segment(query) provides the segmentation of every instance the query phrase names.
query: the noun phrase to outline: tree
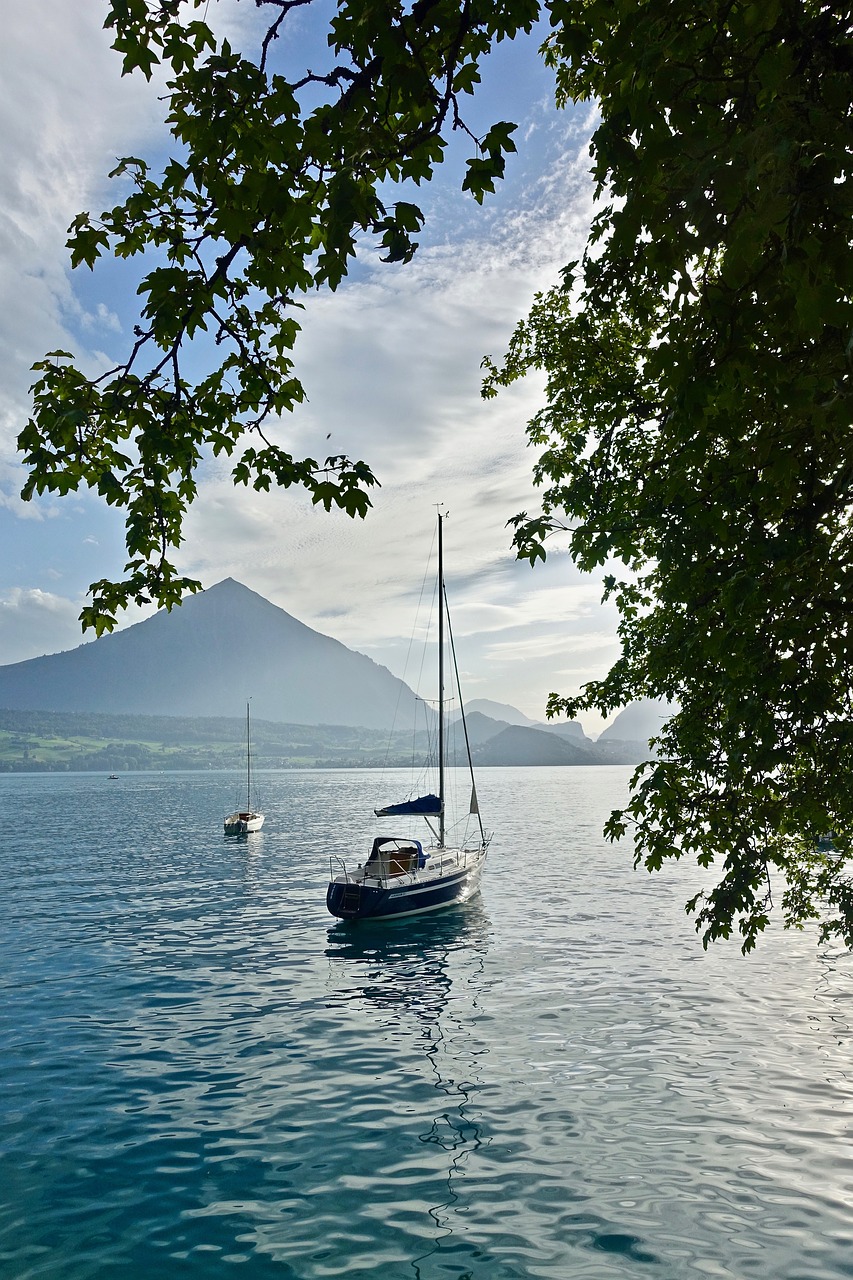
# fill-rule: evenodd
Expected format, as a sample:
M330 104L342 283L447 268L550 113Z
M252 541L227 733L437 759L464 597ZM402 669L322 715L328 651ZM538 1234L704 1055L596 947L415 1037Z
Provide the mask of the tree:
M255 0L275 15L253 59L216 43L206 22L182 18L180 0L111 0L108 16L126 71L169 66L168 120L180 150L157 178L142 160L126 158L115 172L134 189L100 220L81 215L71 229L72 262L92 265L102 253L156 255L141 285L142 318L127 362L97 378L85 378L61 352L40 362L33 418L19 438L31 475L24 494L89 485L127 510L128 578L98 583L83 622L107 630L129 598L170 605L195 584L181 579L170 562L203 450L237 455L233 477L257 488L302 483L318 502L364 515L374 477L365 462L297 460L263 435L266 422L302 398L292 359L299 295L342 280L361 236L373 237L390 261L407 262L423 220L419 206L385 193L430 179L453 129L466 130L462 102L477 86L480 62L495 42L524 33L544 14L551 27L542 53L554 71L558 103L595 98L601 119L593 140L593 169L602 201L585 254L533 308L500 364L487 362L486 395L537 367L548 373L546 404L530 425L543 492L542 513L515 519L518 553L537 562L552 531L568 528L573 556L584 569L606 567L605 589L619 606L622 654L607 677L571 699L552 695L550 711L612 710L644 694L666 697L680 707L661 733L659 759L638 771L629 807L608 823L613 838L634 829L638 861L652 869L686 854L722 872L716 887L690 904L706 942L737 930L748 950L767 921L778 876L787 923L821 919L823 932L853 945L853 887L848 872L853 826L853 736L850 701L851 497L850 403L851 303L851 17L849 5L812 0L700 0L688 8L665 0L343 0L329 26L330 66L289 79L273 65L282 24L311 0ZM502 174L514 126L500 120L477 143L464 185L480 201ZM208 372L191 385L182 364L187 342L210 336Z
M563 97L595 96L602 108L592 152L600 193L608 193L582 262L569 265L559 286L538 298L500 366L489 363L486 395L537 367L547 371L546 405L529 425L530 440L542 450L535 477L544 487L542 514L515 518L518 552L535 563L555 529L569 529L573 559L586 570L611 565L604 585L619 607L622 654L607 676L572 698L551 695L549 712L610 711L643 694L669 699L679 707L658 738L659 759L638 769L629 805L607 825L612 838L634 829L636 860L651 870L686 854L719 871L717 884L688 903L706 943L737 930L746 951L766 925L777 889L786 924L820 919L821 933L853 946L853 885L849 869L853 823L853 627L851 379L853 265L851 261L851 31L849 6L788 0L726 4L710 0L685 11L662 3L591 5L557 32L548 52Z

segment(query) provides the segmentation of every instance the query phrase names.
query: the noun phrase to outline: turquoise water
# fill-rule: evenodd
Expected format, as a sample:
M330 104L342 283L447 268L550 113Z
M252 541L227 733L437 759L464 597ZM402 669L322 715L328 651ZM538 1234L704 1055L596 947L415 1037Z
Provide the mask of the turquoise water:
M629 769L486 770L479 784L481 808L496 831L481 897L438 915L373 927L335 923L324 908L329 853L366 848L377 777L369 772L283 772L263 776L267 826L243 842L223 838L220 819L234 798L239 775L2 776L2 975L0 979L0 1276L3 1280L180 1277L507 1280L511 1278L817 1280L853 1276L851 1105L851 958L816 946L811 936L772 931L749 959L727 944L704 953L681 909L697 874L688 867L655 878L631 870L629 854L602 841L600 823L626 792Z

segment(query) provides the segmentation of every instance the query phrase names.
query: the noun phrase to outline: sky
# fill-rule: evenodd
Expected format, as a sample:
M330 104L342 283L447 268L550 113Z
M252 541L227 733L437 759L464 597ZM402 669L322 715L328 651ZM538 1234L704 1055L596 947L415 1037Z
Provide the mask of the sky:
M519 154L509 159L507 179L482 208L459 190L469 146L455 143L441 177L419 193L428 220L415 261L405 266L383 264L370 246L342 288L307 299L295 365L309 399L276 427L275 437L297 456L341 453L368 461L381 483L366 521L314 508L297 490L263 495L232 485L227 461L206 462L176 564L207 587L232 576L305 623L403 675L414 610L440 502L448 515L445 536L446 575L464 696L508 703L542 721L549 692L572 693L607 670L617 654L615 611L601 604L601 577L580 574L559 546L535 569L514 557L508 519L539 506L524 427L541 403L542 385L536 376L486 402L480 395L483 355L501 356L536 292L557 281L560 267L581 253L594 204L587 151L593 116L588 104L558 113L534 38L501 46L488 62L471 117L482 133L496 118L516 121ZM50 350L65 348L94 368L126 351L134 321L136 275L117 266L71 272L65 243L68 225L81 209L97 213L119 199L106 177L120 155L166 158L169 148L158 84L122 74L102 26L107 0L5 0L0 78L0 664L73 648L85 640L77 620L91 582L122 573L125 558L121 518L87 493L21 502L24 474L14 440L28 418L32 364ZM260 14L248 0L210 0L207 19L246 51L256 48ZM292 11L286 57L309 60L320 30L312 9ZM604 723L592 715L581 720L593 735ZM147 615L133 608L122 626Z

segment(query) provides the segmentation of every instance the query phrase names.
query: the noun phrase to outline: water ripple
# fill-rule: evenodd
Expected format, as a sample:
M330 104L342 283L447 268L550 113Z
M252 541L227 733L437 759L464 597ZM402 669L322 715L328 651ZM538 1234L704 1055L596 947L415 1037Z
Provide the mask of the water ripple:
M28 815L26 857L18 831L7 832L1 852L6 964L0 988L0 1033L4 1047L0 1154L0 1279L9 1280L146 1280L159 1269L170 1278L240 1274L251 1280L353 1276L367 1280L626 1280L656 1276L661 1280L840 1280L851 1275L851 957L772 932L750 959L723 945L704 954L680 908L697 881L690 867L657 879L635 875L628 854L601 841L600 822L625 792L625 769L490 770L478 790L498 829L482 898L434 917L377 927L332 923L322 906L327 853L364 836L358 814L370 811L371 774L269 774L267 827L256 839L226 842L218 826L234 780L216 775L129 775L112 784L91 776L0 778L7 807Z

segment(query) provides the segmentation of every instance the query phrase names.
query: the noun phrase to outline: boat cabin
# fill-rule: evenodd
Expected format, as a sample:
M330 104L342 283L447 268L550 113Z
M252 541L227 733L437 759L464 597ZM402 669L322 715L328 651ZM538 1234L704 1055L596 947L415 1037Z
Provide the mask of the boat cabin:
M424 866L426 861L421 842L414 839L387 837L375 837L365 869L365 874L369 876L386 877L408 874Z

